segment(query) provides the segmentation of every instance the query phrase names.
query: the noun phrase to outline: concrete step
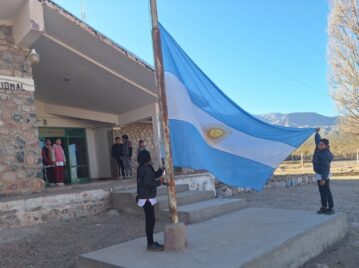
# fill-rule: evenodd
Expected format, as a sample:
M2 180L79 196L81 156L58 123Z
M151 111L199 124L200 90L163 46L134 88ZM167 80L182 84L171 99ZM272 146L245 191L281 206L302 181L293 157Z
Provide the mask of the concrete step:
M177 206L179 206L193 203L197 202L211 199L215 197L215 193L212 191L188 191L184 192L180 192L176 194L177 202ZM166 195L162 195L157 197L158 202L159 204L159 208L162 210L168 209L168 196Z
M247 203L244 199L222 198L215 198L208 200L194 203L186 205L179 206L177 209L179 217L179 221L186 224L190 224L200 222L219 216L247 207Z
M155 253L146 251L146 241L145 237L126 242L79 256L77 263L77 268L113 268L117 267L138 268L155 267L178 268L189 268L198 267L215 268L219 267L234 268L240 267L245 268L261 267L272 268L301 267L305 262L318 255L332 245L344 238L348 231L347 215L340 213L328 216L318 215L312 211L304 211L277 209L254 208L249 208L225 215L201 223L185 226L189 245L188 249L182 252L159 252ZM162 243L164 234L160 233L155 234L155 240Z
M131 185L133 186L126 188L128 189L121 189L117 190L115 189L114 193L128 193L135 197L137 193L137 186L135 185ZM189 191L189 185L187 184L180 184L176 185L176 191L177 193L187 191ZM167 194L167 186L161 186L157 188L157 196Z
M176 193L184 192L189 191L189 185L187 184L179 184L177 185L176 186ZM157 188L157 196L164 195L168 194L167 193L167 186L162 186Z
M142 215L144 210L136 205L135 198L137 194L137 190L135 186L127 189L114 192L111 195L111 202L113 208L120 212L124 212L137 215ZM158 193L157 199L162 200L163 204L168 201L167 193L167 186L162 186L157 188ZM184 192L189 192L189 186L186 184L181 184L177 185L176 184L176 188L177 196ZM155 207L159 207L158 205ZM167 206L168 209L168 203Z

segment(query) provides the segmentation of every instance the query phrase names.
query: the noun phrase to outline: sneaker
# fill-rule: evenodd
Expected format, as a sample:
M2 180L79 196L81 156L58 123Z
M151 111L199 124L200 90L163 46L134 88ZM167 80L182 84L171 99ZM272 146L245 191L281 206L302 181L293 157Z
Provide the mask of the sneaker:
M148 245L147 246L147 250L150 251L163 251L164 249L164 247L156 242L155 243Z
M317 214L325 214L326 213L328 209L323 207L321 207L317 212Z
M335 213L334 209L328 209L325 213L326 215L330 215L335 214Z

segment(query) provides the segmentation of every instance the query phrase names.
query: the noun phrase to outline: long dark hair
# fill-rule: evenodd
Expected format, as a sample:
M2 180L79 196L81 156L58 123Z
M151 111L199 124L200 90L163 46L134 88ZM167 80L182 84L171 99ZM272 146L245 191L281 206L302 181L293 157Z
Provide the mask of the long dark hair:
M139 166L141 166L146 163L151 162L151 157L150 153L146 150L143 150L139 152L138 160Z

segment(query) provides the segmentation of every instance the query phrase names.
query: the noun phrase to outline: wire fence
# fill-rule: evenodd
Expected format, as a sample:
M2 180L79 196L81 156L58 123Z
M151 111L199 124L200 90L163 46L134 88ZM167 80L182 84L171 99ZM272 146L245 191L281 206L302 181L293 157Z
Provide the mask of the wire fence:
M312 160L313 154L291 154L291 155L287 157L284 161L284 163L302 163L302 164L313 161ZM359 167L359 148L358 148L356 153L350 153L340 154L334 155L334 157L333 161L356 161L356 163Z

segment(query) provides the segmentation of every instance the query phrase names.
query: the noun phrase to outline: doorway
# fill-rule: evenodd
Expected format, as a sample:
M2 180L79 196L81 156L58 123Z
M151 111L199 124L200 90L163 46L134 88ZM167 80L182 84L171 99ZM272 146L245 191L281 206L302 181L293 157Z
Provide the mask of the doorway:
M85 183L89 181L88 160L88 156L86 136L85 129L75 128L55 128L39 127L39 131L40 149L44 146L46 139L50 139L53 144L57 139L61 139L66 159L65 178L65 184Z

